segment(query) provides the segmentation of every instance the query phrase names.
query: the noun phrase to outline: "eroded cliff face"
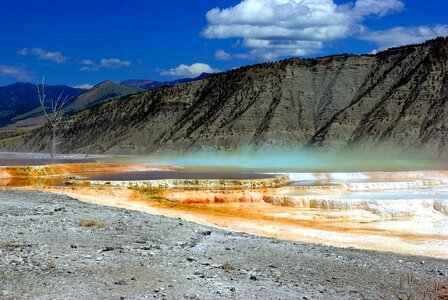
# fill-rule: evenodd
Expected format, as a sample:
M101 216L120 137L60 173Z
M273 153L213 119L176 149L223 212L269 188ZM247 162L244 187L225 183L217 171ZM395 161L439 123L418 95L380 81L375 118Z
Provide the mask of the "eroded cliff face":
M366 80L359 88L355 96L348 107L336 114L311 140L314 145L331 145L336 143L344 145L363 144L367 145L384 143L398 145L403 149L416 148L422 148L432 153L436 153L447 156L448 118L448 39L439 39L417 48L411 47L389 51L379 55L373 69Z
M147 153L157 151L231 150L249 147L293 147L342 148L355 146L392 145L402 151L424 151L434 157L447 158L448 88L448 38L440 38L423 44L392 49L375 55L342 55L310 60L290 59L278 62L251 66L214 75L203 80L172 87L165 87L112 101L82 112L68 119L60 138L60 151L96 151L114 153ZM13 142L0 141L0 146L11 149L12 145L17 148L43 151L47 146L47 137L43 130L37 130Z

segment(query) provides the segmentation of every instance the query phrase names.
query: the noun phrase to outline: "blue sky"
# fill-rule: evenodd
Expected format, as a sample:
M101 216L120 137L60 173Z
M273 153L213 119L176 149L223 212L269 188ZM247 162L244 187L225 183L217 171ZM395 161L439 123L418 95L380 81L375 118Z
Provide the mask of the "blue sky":
M368 53L404 44L421 42L439 35L448 35L448 1L440 0L427 1L417 0L302 0L167 0L160 1L138 0L0 0L0 86L19 81L34 81L45 75L49 84L92 85L105 80L121 81L129 78L164 80L181 77L193 77L203 72L224 71L238 66L290 57L314 57L340 53Z

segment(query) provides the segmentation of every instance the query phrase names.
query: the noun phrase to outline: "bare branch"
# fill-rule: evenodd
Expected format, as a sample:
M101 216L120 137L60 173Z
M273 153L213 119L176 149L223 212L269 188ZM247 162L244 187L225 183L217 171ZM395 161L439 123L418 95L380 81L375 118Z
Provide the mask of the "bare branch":
M45 105L45 100L46 96L45 91L45 77L43 77L42 80L42 101Z
M38 92L39 101L43 112L44 112L45 117L47 120L47 121L51 123L51 119L46 110L45 103L45 96L46 98L45 91L45 77L43 77L42 82L42 87L40 90L38 83L36 83L36 87Z
M73 98L71 97L70 97L67 95L63 101L61 105L61 107L65 106L68 102L69 101Z
M56 99L51 98L51 112L47 111L46 103L45 84L45 79L43 76L41 87L36 83L39 101L43 112L47 121L49 127L51 131L51 145L50 143L51 157L52 159L56 157L57 139L56 141L59 130L59 125L63 118L63 108L68 102L72 98L67 95L63 98L64 92L63 90Z
M63 90L59 95L55 103L54 104L53 111L55 114L58 109L58 104L64 92ZM62 105L61 106L62 108Z
M69 100L71 100L72 97L70 97L67 95L57 108L55 113L54 114L54 118L53 118L55 122L59 123L60 122L62 118L63 108ZM60 100L61 99L58 99L58 103ZM62 93L61 94L62 96Z

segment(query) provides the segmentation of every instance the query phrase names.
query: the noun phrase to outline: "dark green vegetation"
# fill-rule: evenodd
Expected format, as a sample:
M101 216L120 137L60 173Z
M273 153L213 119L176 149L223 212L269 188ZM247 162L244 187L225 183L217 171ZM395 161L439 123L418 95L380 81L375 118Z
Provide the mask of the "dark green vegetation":
M291 59L245 67L214 75L199 81L138 93L95 106L71 117L67 122L60 138L59 149L66 152L95 151L113 153L147 153L156 151L231 150L247 148L296 148L300 146L336 150L352 149L356 147L391 146L402 153L417 152L436 158L448 158L447 138L448 68L448 38L439 38L420 45L414 45L390 49L375 55L340 55L314 59ZM46 151L48 134L40 128L19 138L0 140L1 149Z
M106 81L98 84L89 90L74 88L67 86L47 86L47 99L56 99L62 91L71 98L68 104L64 109L65 114L72 114L79 111L100 103L144 90L149 90L165 86L170 86L200 80L211 75L203 72L199 77L193 78L184 78L172 81L161 82L150 80L126 80L120 84L112 81ZM0 127L6 127L10 129L33 127L41 125L45 122L39 102L35 85L28 83L16 83L11 85L0 88Z
M4 87L0 87L0 106L2 109L0 115L5 115L5 118L0 119L0 127L5 127L4 130L15 130L18 128L30 128L40 126L45 123L45 119L37 97L37 90L35 85L28 83L18 83ZM51 99L57 99L59 95L62 91L71 98L64 108L64 114L68 115L108 100L141 91L141 89L128 87L111 81L105 81L88 90L82 89L77 89L67 86L46 86L46 93L48 101ZM9 105L15 110L8 110Z
M4 87L0 87L0 105L1 109L0 114L0 127L26 118L34 117L41 114L41 111L36 86L30 83L16 83ZM62 85L46 86L46 91L47 97L56 99L63 90L64 95L75 98L86 90L84 90Z

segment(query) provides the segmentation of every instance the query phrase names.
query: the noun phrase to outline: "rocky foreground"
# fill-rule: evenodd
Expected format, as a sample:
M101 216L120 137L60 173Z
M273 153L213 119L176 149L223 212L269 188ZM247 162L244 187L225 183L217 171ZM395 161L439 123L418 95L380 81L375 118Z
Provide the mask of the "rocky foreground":
M202 226L180 220L146 214L138 212L83 203L61 195L30 191L0 190L0 299L157 299L328 299L397 299L411 295L418 296L448 297L448 261L434 259L352 249L335 248L319 245L274 240Z

